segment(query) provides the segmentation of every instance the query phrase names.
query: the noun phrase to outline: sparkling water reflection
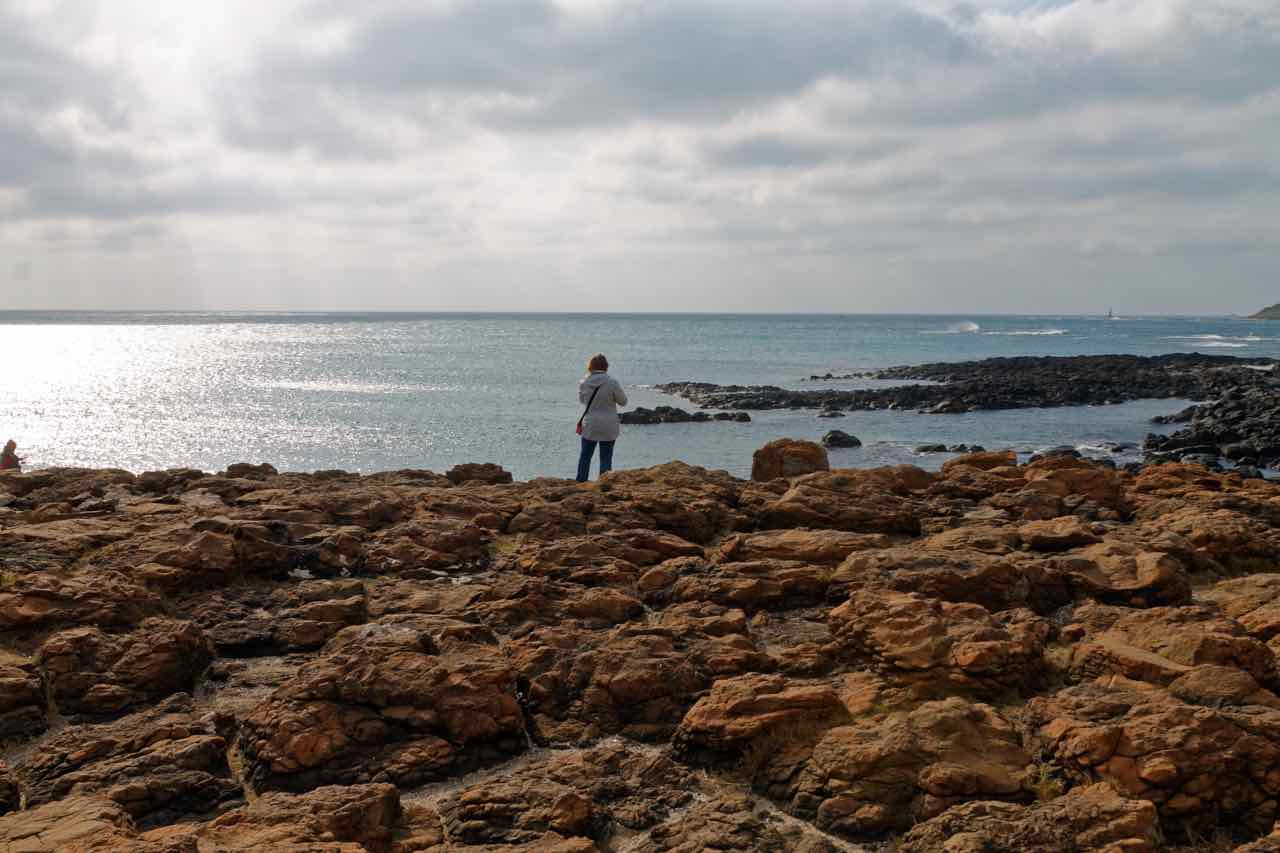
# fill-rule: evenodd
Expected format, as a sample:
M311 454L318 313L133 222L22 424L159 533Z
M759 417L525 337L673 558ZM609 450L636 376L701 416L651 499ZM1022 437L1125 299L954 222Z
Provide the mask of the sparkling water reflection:
M1157 318L1120 321L1073 317L771 316L44 314L0 313L0 440L12 434L31 464L109 466L137 470L182 466L218 469L234 461L269 461L283 469L341 468L364 471L406 467L444 469L460 461L500 461L520 477L569 475L576 457L576 385L587 354L607 351L636 405L680 404L645 386L678 379L794 385L811 374L920 362L1026 354L1195 351L1280 357L1280 328L1261 322L1214 318ZM922 443L976 443L1032 450L1048 445L1140 441L1152 415L1174 410L1179 401L1146 401L1119 406L937 417L891 412L855 413L835 422L816 419L811 412L754 412L752 424L692 424L628 429L617 452L619 466L653 465L673 458L743 474L753 449L777 436L815 437L833 426L860 436L866 447L832 453L837 465L860 466L906 461L935 465L944 457L915 457L910 448Z

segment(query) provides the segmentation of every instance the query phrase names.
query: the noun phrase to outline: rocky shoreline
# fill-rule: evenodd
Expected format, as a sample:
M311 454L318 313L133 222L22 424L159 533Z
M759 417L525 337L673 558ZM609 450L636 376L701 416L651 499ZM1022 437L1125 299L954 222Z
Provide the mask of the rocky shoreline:
M703 408L748 410L817 409L821 415L839 415L847 411L897 410L936 414L954 414L981 411L1113 404L1144 399L1185 399L1214 402L1185 411L1161 422L1192 422L1189 428L1172 437L1150 435L1145 446L1150 461L1174 461L1187 455L1210 465L1220 457L1268 467L1280 460L1280 380L1274 358L1251 359L1191 353L1144 357L1129 355L995 358L978 361L896 367L857 375L809 377L814 380L859 378L923 383L861 390L818 389L793 390L772 386L724 386L703 382L674 382L657 386L658 390L683 398Z
M582 484L546 479L515 483L496 465L461 466L445 476L428 472L278 474L270 465L237 465L222 474L65 469L0 474L0 738L0 851L186 853L224 849L313 853L681 851L1189 851L1202 838L1239 853L1280 850L1272 825L1280 815L1280 573L1280 485L1182 464L1150 465L1136 475L1062 455L1019 467L1010 451L954 458L935 474L913 467L832 471L821 446L782 439L757 452L751 481L675 462Z

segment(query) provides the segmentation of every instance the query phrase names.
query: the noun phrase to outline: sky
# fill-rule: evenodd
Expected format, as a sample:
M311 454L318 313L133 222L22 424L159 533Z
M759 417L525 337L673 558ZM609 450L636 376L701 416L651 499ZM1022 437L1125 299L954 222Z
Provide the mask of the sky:
M223 0L207 4L157 0L0 0L0 309L730 311L994 313L1247 313L1280 300L1280 6L1276 0L774 0L360 0Z

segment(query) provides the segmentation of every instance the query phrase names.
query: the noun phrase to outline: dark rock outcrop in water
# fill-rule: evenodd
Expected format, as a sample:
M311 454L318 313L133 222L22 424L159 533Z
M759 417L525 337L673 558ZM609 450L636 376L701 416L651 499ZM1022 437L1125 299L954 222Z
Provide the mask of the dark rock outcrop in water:
M30 853L269 851L344 853L653 853L707 850L737 853L866 849L1148 853L1213 837L1214 849L1271 850L1280 781L1280 608L1280 484L1179 464L1152 465L1135 475L1060 453L1020 467L1012 450L962 455L934 474L912 466L833 471L821 446L783 439L759 450L754 482L676 462L580 484L552 479L506 483L498 466L459 466L453 479L428 472L280 474L261 466L234 466L222 474L54 469L0 475L0 733L10 748L0 767L0 850ZM1257 405L1247 395L1205 416L1198 429Z
M1247 365L1274 365L1274 359L1244 359L1228 356L1175 354L1149 357L1127 355L995 358L980 361L897 367L864 374L864 378L930 383L861 390L793 390L772 386L723 386L702 382L675 382L657 386L660 391L680 396L706 408L867 410L894 409L943 414L988 410L1111 404L1139 399L1184 398L1203 400L1240 386L1266 387L1274 381L1269 372L1248 369Z
M854 448L861 447L862 443L858 438L847 433L841 430L831 430L823 435L820 442L824 447L831 448Z
M746 411L709 413L704 411L689 412L683 409L667 406L659 406L652 409L641 407L620 414L620 420L623 424L640 425L647 425L677 423L700 423L716 421L726 421L743 423L752 420Z
M1276 360L1193 354L1173 354L1153 357L1131 356L1027 357L889 368L866 375L879 380L909 380L931 383L852 391L783 389L775 386L722 386L705 383L683 382L657 386L664 392L678 395L704 406L749 409L904 410L943 414L991 410L1111 404L1141 399L1184 398L1208 402L1154 420L1166 424L1191 424L1172 436L1149 435L1145 448L1156 462L1191 457L1210 462L1221 454L1246 464L1280 462L1280 377L1275 369Z
M1216 400L1196 406L1186 427L1169 435L1149 435L1145 444L1147 452L1157 457L1178 458L1189 456L1222 457L1244 465L1262 464L1270 466L1280 460L1280 387L1245 387L1228 390Z

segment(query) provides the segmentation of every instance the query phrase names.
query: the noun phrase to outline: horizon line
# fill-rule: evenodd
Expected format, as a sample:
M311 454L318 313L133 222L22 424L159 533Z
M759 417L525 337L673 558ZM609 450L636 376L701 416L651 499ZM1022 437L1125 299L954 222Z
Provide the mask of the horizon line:
M1038 313L977 311L973 312L849 311L575 311L475 309L224 309L78 308L0 308L0 316L28 314L173 315L301 315L320 316L343 315L377 316L424 315L578 316L673 316L848 317L939 317L956 318L979 317L1108 318L1108 313L1056 312ZM1233 313L1198 312L1181 312L1157 314L1116 314L1116 318L1183 318L1254 319L1249 315Z

